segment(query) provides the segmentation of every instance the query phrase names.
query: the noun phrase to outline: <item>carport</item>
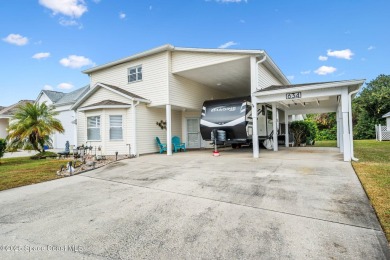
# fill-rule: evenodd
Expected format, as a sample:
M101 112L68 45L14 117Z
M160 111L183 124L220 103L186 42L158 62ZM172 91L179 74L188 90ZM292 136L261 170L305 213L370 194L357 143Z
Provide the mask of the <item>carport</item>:
M336 112L337 118L337 145L344 157L344 161L350 161L354 159L353 146L352 121L352 116L351 101L353 97L357 93L365 80L347 80L341 81L287 85L271 86L263 89L257 90L252 93L252 105L257 108L262 104L272 104L273 139L277 140L280 120L279 116L284 114L285 130L285 146L289 146L288 122L294 120L295 115L317 113ZM252 109L253 125L253 158L259 158L259 148L257 134L257 109ZM274 142L274 151L278 151L278 141Z

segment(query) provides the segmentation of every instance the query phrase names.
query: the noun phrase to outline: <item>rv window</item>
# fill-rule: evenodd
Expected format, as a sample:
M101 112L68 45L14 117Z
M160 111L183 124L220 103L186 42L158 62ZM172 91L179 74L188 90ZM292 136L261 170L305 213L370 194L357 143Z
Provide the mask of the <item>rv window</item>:
M268 110L267 108L267 118L268 120L272 120L273 119L272 116L272 110Z

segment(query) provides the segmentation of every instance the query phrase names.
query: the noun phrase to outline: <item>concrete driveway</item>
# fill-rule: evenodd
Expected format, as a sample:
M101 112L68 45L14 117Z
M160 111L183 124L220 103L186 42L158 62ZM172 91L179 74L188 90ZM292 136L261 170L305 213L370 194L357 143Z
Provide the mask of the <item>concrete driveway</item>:
M335 148L300 148L281 151L277 153L261 150L261 159L252 159L249 150L225 150L221 157L213 158L210 151L197 151L175 154L170 157L163 155L150 155L118 162L97 170L72 177L0 192L0 253L0 259L51 259L55 258L72 259L173 259L181 258L194 259L220 258L227 259L390 259L389 247L373 210L350 164L344 162Z

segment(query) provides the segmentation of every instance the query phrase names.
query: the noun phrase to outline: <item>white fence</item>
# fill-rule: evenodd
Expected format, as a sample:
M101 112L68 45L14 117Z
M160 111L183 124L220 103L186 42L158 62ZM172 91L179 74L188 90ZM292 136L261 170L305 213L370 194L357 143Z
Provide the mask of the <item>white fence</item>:
M387 128L387 126L375 125L376 136L376 140L379 141L386 140L390 140L390 129Z

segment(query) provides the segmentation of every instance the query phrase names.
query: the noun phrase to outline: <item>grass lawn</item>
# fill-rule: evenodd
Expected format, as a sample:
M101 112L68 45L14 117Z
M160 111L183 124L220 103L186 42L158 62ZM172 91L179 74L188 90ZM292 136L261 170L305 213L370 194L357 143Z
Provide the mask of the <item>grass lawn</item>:
M21 157L19 158L11 158L1 159L0 170L0 191L21 186L42 182L59 178L62 177L57 176L55 172L59 170L61 165L65 165L69 160L46 159L38 160L33 160L28 157Z
M380 142L373 140L358 140L354 142L354 146L355 156L360 160L357 162L352 162L353 167L359 178L378 216L387 238L390 242L390 142L386 141Z
M337 145L337 141L335 140L327 140L325 141L315 141L315 145L313 146L318 147L336 147Z

